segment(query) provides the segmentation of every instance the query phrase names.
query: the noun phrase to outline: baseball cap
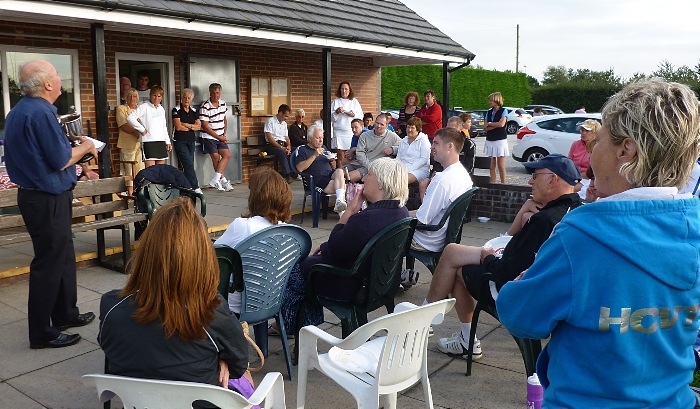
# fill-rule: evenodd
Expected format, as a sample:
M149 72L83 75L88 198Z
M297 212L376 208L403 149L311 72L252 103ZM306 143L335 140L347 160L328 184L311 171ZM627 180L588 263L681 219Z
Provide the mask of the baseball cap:
M571 185L574 186L581 180L581 174L579 169L571 159L561 154L554 153L534 162L524 162L523 164L526 168L533 169L538 169L545 168L550 170Z
M587 131L591 131L597 121L594 119L588 119L586 120L578 123L577 126L577 130L580 130L580 128L586 129Z

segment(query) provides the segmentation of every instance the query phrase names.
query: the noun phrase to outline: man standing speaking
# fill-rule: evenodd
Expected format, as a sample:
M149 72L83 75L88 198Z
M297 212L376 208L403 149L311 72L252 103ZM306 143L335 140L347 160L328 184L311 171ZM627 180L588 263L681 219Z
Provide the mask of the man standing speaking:
M30 349L67 347L81 340L80 334L65 334L60 332L68 328L86 325L93 321L96 316L91 312L80 314L77 305L76 263L71 230L73 189L77 182L74 164L87 153L98 154L92 142L83 138L79 146L71 147L56 118L57 109L53 104L61 94L61 80L54 66L46 61L36 60L23 65L19 72L20 88L24 96L8 114L5 126L5 150L7 171L12 181L19 186L17 199L19 208L31 238L35 255L30 266L28 314Z

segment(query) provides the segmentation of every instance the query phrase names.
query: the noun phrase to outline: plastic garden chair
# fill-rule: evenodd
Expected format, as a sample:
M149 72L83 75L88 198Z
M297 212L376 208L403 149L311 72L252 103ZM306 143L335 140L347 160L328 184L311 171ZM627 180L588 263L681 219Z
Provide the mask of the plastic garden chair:
M459 197L449 205L439 223L435 225L424 225L420 224L416 226L416 230L421 231L435 231L440 230L447 222L447 227L444 247L451 243L460 243L464 218L474 193L479 189L475 186ZM443 251L435 252L421 251L409 249L406 259L406 269L414 269L416 259L421 261L433 274Z
M288 225L275 225L259 231L231 249L226 246L215 246L220 268L220 290L225 288L233 275L234 289L243 290L240 320L248 322L254 329L256 343L266 358L268 355L268 320L274 317L279 327L289 375L293 381L291 358L284 325L279 312L288 277L294 265L308 255L311 247L311 239L307 232L298 226ZM232 255L232 251L238 252L239 260ZM228 299L228 290L221 294Z
M309 369L317 369L348 391L356 400L359 408L380 408L380 396L385 409L396 408L397 393L406 389L418 382L422 383L427 408L433 408L432 398L427 367L427 347L430 325L441 323L445 313L453 307L455 299L448 299L418 307L409 303L402 303L396 306L396 312L376 319L362 326L344 339L334 337L314 326L305 326L300 333L300 352L298 374L297 409L305 408L306 390ZM318 340L334 346L327 354L318 354ZM367 341L374 335L385 330L387 335Z
M284 409L286 405L282 375L278 372L272 372L267 374L257 387L252 396L248 399L235 392L219 386L189 382L142 379L111 375L91 374L82 376L83 384L90 387L96 387L99 400L104 403L117 396L122 400L125 408L144 409L166 408L171 409L191 409L194 401L207 401L221 408L234 409L245 409L261 404L264 400L266 409Z
M367 314L385 305L388 313L394 312L394 297L399 289L402 261L410 245L414 229L417 222L415 218L406 218L392 224L376 234L365 246L350 270L338 268L327 264L317 264L310 269L307 286L308 299L315 300L328 309L341 319L343 337L347 336L361 325L367 323ZM367 274L366 299L363 303L359 304L352 301L347 302L332 300L317 295L314 284L315 278L318 274L328 274L338 276L355 276ZM301 305L298 320L298 326L303 322L305 306Z
M311 174L303 172L298 172L296 165L296 158L299 148L297 147L291 154L289 159L292 170L300 175L302 179L304 190L304 195L302 205L301 220L300 225L304 220L305 208L307 196L311 196L311 200L313 228L318 228L319 215L322 205L323 215L323 220L327 219L329 203L329 197L333 194L326 194L323 189L315 185L315 179Z
M481 277L478 284L479 292L476 298L477 302L473 313L469 345L467 353L467 367L466 376L471 376L473 346L479 315L482 310L492 316L497 320L499 319L495 304L490 293L491 291L489 283L492 279L492 273L484 273ZM529 376L536 372L536 362L542 349L541 340L521 338L513 336L521 352L526 370L526 375Z

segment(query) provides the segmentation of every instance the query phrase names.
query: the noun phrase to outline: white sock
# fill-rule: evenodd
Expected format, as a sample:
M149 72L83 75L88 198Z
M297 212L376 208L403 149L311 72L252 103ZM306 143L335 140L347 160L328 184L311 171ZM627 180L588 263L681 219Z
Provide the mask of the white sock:
M338 200L345 201L345 189L336 189L336 197Z
M462 337L465 342L468 342L471 329L471 323L461 323L460 325L461 327ZM476 341L476 336L475 338L475 343Z
M227 182L227 178L226 180L225 176L221 175L221 179L220 179L222 183L223 183Z
M222 174L220 173L215 173L213 180L216 181L220 181L220 180L222 176Z

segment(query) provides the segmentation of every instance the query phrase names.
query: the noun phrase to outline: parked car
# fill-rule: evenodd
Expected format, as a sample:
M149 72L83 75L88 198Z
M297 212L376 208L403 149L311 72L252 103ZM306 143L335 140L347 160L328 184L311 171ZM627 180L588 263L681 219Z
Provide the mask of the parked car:
M587 119L595 119L601 122L601 114L597 113L589 114L560 114L535 117L532 121L518 132L516 142L512 150L512 158L520 162L531 162L536 161L552 153L559 153L563 155L568 155L572 143L580 138L579 125Z
M483 114L470 110L453 109L448 111L448 118L454 116L458 116L463 113L470 113L472 116L472 126L470 130L471 137L485 136L486 133L483 128L484 123L484 119Z
M519 129L531 122L533 117L522 108L504 107L508 112L506 126L506 131L508 135L517 133Z
M564 111L556 107L548 105L532 104L524 107L522 108L528 112L531 111L535 112L534 111L535 108L542 108L542 112L546 114L544 115L564 114Z

